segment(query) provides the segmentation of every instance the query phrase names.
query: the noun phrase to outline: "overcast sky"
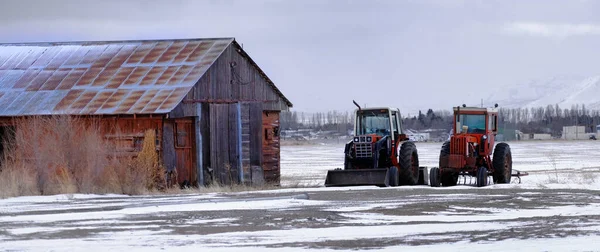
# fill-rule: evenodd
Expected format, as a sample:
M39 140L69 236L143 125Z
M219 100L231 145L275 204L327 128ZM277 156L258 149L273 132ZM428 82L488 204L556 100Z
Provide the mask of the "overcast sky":
M234 37L291 101L297 111L353 110L352 99L370 106L394 106L408 112L429 108L444 109L463 103L476 105L490 94L490 89L561 75L593 76L600 73L600 1L571 0L567 1L507 1L461 1L391 0L387 1L263 0L134 0L127 1L98 0L2 0L0 4L0 42L141 39L205 37Z

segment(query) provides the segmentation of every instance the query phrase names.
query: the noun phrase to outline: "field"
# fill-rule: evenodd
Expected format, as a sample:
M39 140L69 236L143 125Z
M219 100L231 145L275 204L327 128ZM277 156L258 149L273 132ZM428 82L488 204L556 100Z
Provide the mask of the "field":
M52 251L148 251L205 249L212 251L339 251L349 250L394 251L465 251L600 251L595 243L600 237L600 141L563 142L525 142L511 143L515 169L529 172L530 176L523 177L521 184L493 185L483 188L460 186L449 188L432 188L425 186L382 188L372 187L322 188L326 170L342 166L343 145L282 146L282 189L232 193L192 193L177 195L128 196L116 195L65 195L9 198L0 201L0 250ZM417 143L422 166L436 166L440 143Z

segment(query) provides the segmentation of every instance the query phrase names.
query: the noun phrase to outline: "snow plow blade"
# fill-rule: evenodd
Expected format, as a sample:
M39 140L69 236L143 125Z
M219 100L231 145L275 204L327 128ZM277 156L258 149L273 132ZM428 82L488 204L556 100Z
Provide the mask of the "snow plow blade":
M328 171L325 183L325 187L357 186L373 185L381 187L385 187L389 186L388 172L388 168L379 168L377 169L371 169L333 170Z

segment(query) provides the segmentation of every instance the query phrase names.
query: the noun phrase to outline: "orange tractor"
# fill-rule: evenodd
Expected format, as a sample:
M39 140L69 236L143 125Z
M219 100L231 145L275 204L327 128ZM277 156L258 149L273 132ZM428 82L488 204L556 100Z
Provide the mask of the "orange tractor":
M512 174L512 159L511 150L508 144L504 143L499 143L494 146L495 142L495 138L498 128L498 105L496 104L494 108L485 108L469 107L463 106L454 108L454 124L452 134L450 140L444 143L440 152L439 167L430 168L429 179L430 185L434 187L445 186L453 186L457 184L459 175L476 177L476 183L479 188L488 185L488 176L492 175L494 183L499 184L510 183Z
M400 113L399 109L385 108L361 108L355 101L354 103L358 108L355 112L355 137L345 145L345 152L344 168L328 171L324 186L357 186L362 185L391 186L425 184L426 170L419 167L417 148L403 132Z

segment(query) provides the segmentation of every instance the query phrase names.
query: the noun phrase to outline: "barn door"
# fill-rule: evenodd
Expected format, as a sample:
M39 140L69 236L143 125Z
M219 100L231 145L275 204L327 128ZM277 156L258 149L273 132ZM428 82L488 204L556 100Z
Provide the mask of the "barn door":
M262 151L263 156L262 163L265 179L269 183L276 184L280 184L280 152L279 123L279 112L275 111L264 111L262 118L263 123L262 126L263 130Z
M180 119L175 121L174 139L176 156L176 163L178 179L178 182L184 185L194 185L197 183L196 178L196 174L193 144L195 140L193 121L190 119Z
M241 126L239 114L240 114L238 104L210 104L210 156L213 179L222 184L226 184L239 183L240 179L241 149Z

